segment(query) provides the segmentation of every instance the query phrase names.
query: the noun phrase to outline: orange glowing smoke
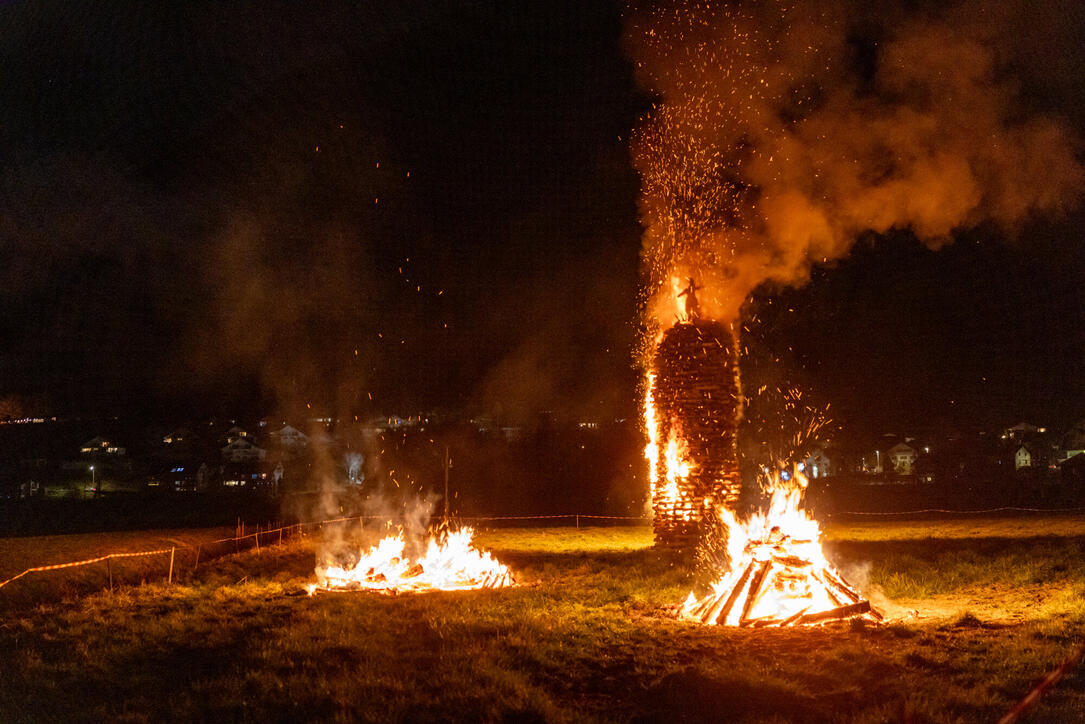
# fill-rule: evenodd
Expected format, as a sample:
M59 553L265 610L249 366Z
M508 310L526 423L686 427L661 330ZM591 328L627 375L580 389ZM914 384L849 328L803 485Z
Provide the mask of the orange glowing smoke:
M907 230L933 249L946 245L957 231L992 221L1011 235L1036 214L1060 214L1079 206L1085 186L1085 169L1075 152L1080 142L1072 128L1056 115L1032 112L1011 69L1042 56L1012 57L1012 45L992 35L992 22L1007 39L1020 36L1006 11L968 12L969 4L946 3L919 18L848 0L813 3L702 3L630 0L625 35L639 83L656 99L632 136L632 155L641 180L640 210L646 278L645 321L667 327L674 324L673 278L695 276L707 289L699 298L704 317L732 322L749 293L764 281L803 284L813 266L845 257L861 233ZM865 70L853 61L855 34L872 27L877 49Z
M471 528L462 528L440 537L433 536L429 540L424 555L414 561L405 555L406 541L402 533L384 538L374 547L363 553L356 564L348 568L332 564L316 568L317 583L309 586L310 595L317 590L339 591L354 590L368 590L388 594L437 590L463 590L506 587L514 584L513 576L507 567L493 558L490 553L476 550L472 544L474 532Z

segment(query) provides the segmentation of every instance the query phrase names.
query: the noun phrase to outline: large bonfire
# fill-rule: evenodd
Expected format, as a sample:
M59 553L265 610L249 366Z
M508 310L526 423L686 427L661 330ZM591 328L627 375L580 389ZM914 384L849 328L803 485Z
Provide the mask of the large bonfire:
M413 559L406 554L407 540L402 532L384 538L375 546L362 553L350 567L328 562L316 568L317 583L310 585L309 592L367 590L391 595L408 592L467 590L486 588L498 588L513 585L514 579L508 568L494 559L490 553L474 549L472 542L474 532L470 527L431 535L422 556Z
M735 345L725 325L702 318L695 293L699 288L692 278L682 292L676 278L674 285L678 307L675 324L659 334L654 346L646 382L644 414L656 544L688 553L699 537L702 546L727 548L710 593L700 597L691 592L680 610L681 617L709 624L758 627L804 625L859 616L880 621L881 615L827 562L821 547L818 523L802 508L808 481L799 467L778 470L769 482L769 508L741 522L734 512L740 491L736 437L742 405Z
M860 616L874 622L883 618L841 575L826 559L822 550L818 523L801 507L808 480L799 469L775 474L768 510L740 522L729 508L719 507L717 513L727 533L726 544L729 565L712 585L710 594L698 598L692 591L680 609L680 617L708 624L760 627L802 625Z

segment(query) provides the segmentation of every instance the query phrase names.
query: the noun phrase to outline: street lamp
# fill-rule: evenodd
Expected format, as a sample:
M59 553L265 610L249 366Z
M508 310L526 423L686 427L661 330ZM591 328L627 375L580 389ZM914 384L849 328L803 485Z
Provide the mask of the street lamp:
M92 493L96 492L96 483L95 468L93 465L89 468L92 474Z

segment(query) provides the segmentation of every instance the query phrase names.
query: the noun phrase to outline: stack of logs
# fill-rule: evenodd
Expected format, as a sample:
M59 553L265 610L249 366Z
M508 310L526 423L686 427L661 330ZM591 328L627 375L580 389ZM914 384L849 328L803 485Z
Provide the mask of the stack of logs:
M687 607L682 616L704 623L724 625L730 622L735 625L755 628L806 625L862 616L872 621L882 621L882 615L836 572L826 566L815 566L812 561L803 560L783 546L764 541L748 544L747 555L738 565L744 565L742 574L731 588L714 592ZM792 605L785 610L754 618L750 615L763 596L787 597L792 596ZM827 600L832 602L832 608L811 611L814 596L811 589L823 591ZM811 541L793 541L801 545Z
M690 552L695 548L699 538L707 500L734 508L741 489L737 456L736 434L742 408L737 355L734 337L727 326L713 321L698 320L676 324L664 333L653 360L655 383L652 393L656 410L657 440L661 448L657 472L657 483L653 500L655 543L659 546ZM676 480L679 494L676 501L665 491L666 461L663 453L673 428L687 446L685 457L691 464L690 475Z
M480 577L460 580L443 585L436 585L422 575L426 572L421 563L413 563L400 577L390 581L386 574L375 569L370 569L362 578L329 578L324 580L323 585L314 587L315 590L330 591L355 591L366 590L387 595L434 590L456 590L495 589L516 585L512 575L503 565L487 572Z

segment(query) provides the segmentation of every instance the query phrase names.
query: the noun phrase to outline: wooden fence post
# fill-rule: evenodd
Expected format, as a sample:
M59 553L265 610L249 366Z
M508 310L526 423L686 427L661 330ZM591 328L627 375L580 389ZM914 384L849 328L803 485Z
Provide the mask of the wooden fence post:
M279 529L279 542L280 546L282 544L283 536L283 529L281 526Z
M172 576L174 565L175 550L176 550L175 546L171 548L170 564L169 566L168 581L168 585L172 585Z
M260 551L259 532L259 527L258 530L256 534L255 535L255 543L256 551L259 555Z
M199 561L202 548L202 544L198 546L196 559L194 564L193 573L195 573L198 568Z

